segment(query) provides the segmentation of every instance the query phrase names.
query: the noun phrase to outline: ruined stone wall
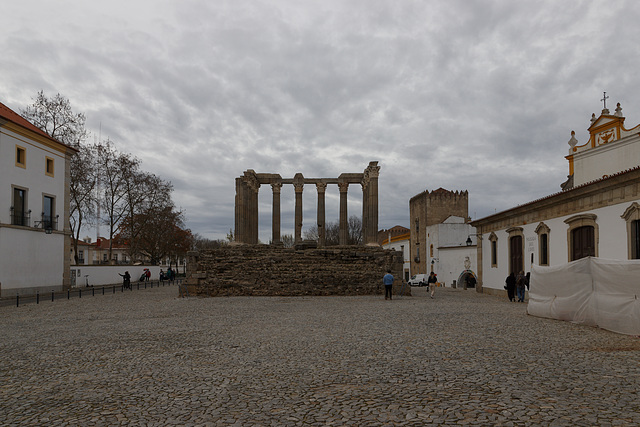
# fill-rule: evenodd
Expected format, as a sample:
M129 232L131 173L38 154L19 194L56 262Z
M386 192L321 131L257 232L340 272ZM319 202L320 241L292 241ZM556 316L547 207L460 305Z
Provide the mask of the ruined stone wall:
M219 249L188 253L188 258L186 283L190 295L207 296L249 296L360 295L385 294L382 279L388 268L397 280L394 284L394 295L402 291L402 274L403 258L401 252L386 250L376 247L348 246L301 250L267 245L230 245ZM410 286L405 286L403 295L411 295Z

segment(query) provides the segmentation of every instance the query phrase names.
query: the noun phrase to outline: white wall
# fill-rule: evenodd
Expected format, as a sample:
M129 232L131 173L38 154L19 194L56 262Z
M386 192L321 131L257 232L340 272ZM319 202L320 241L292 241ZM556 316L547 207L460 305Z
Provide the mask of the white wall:
M121 284L123 278L118 274L124 274L126 270L130 272L132 284L138 282L145 268L148 268L151 272L151 276L150 280L159 280L159 273L161 269L166 272L168 268L160 266L146 266L142 265L138 266L127 265L113 266L71 266L71 273L76 276L76 280L75 287L81 287L85 286L85 276L88 275L89 285L98 286L102 285ZM178 270L181 274L182 269Z
M628 260L627 237L627 227L626 222L621 216L634 201L629 201L622 203L582 213L595 214L598 227L598 258L622 260ZM491 267L491 243L488 239L489 233L483 235L482 257L483 261L483 287L497 289L503 289L505 280L509 272L508 234L504 229L495 232L498 239L497 244L497 267ZM563 221L578 214L573 214L542 221L550 228L549 237L549 266L556 266L569 263L568 240L568 233L569 225ZM523 230L525 245L524 259L525 273L531 270L531 253L533 253L534 264L539 265L538 238L535 230L539 223L521 225ZM636 202L640 202L639 198Z
M390 244L384 244L382 247L385 249L390 249L398 251L403 253L403 275L402 279L406 281L406 276L409 275L409 279L412 275L410 269L410 241L407 239L393 242Z
M40 222L43 209L43 195L55 196L55 204L53 216L59 215L58 230L62 231L64 227L65 158L63 154L44 145L12 132L4 128L0 128L0 295L14 296L18 293L32 293L42 288L48 291L63 289L64 249L64 234L58 232L48 235L41 229L34 229L36 222ZM31 210L30 227L11 226L11 210L13 195L13 185L27 190L26 211ZM16 144L26 150L26 168L15 166L15 156ZM46 156L54 160L54 177L46 175Z

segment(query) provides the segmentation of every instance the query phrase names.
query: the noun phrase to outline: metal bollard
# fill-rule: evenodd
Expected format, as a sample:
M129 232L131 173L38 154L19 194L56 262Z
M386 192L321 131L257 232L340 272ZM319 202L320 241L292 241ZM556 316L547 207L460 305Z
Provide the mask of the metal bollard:
M102 295L106 294L105 293L105 288L103 285L102 290Z
M80 299L82 295L82 291L80 287L79 289L79 297Z
M54 292L52 289L51 296L51 300L53 303L54 299Z
M153 287L153 282L150 283L151 287L152 289Z
M67 295L69 301L70 298L70 290L68 290Z
M96 288L92 287L92 296L95 296L95 289Z
M140 284L138 281L137 286L137 290L141 289L140 288Z
M36 297L36 303L39 304L39 292L37 292Z
M16 307L19 307L19 294L17 294L16 297Z
M115 284L113 287L113 294L115 294Z

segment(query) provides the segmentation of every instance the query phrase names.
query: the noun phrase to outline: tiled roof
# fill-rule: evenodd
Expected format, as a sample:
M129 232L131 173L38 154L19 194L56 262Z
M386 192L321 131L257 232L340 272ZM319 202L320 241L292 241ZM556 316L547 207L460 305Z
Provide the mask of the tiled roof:
M551 199L565 194L569 194L580 189L621 176L627 174L640 170L640 165L635 167L601 178L561 191L514 207L479 219L471 222L472 224L481 221L489 220L490 218L499 216L511 211L539 203L545 200Z

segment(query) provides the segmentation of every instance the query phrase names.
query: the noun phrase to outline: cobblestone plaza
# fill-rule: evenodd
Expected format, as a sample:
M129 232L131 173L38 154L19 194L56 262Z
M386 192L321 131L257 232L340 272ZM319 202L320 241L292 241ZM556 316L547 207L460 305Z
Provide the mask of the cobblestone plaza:
M458 289L439 289L434 300L421 288L413 288L413 296L386 301L382 296L348 297L281 297L177 298L178 288L174 286L52 302L0 307L0 424L5 425L373 425L640 425L640 338L526 315L526 304L509 303L506 299Z

